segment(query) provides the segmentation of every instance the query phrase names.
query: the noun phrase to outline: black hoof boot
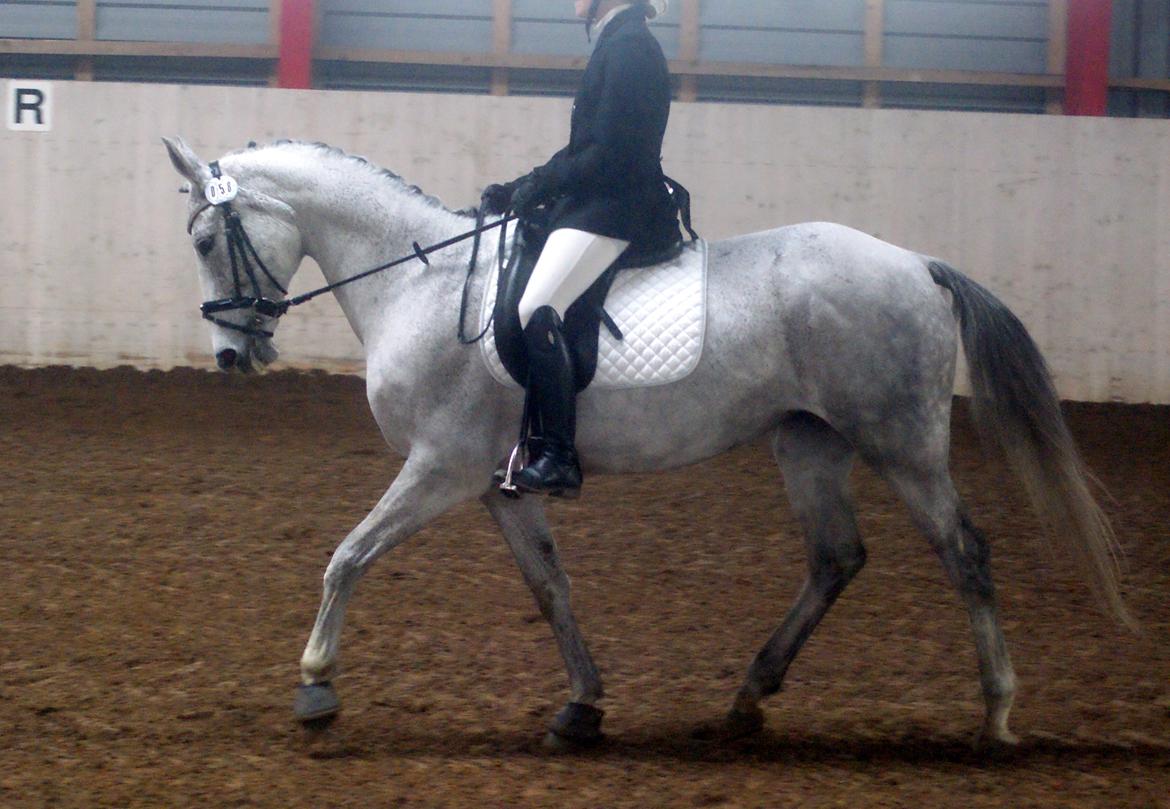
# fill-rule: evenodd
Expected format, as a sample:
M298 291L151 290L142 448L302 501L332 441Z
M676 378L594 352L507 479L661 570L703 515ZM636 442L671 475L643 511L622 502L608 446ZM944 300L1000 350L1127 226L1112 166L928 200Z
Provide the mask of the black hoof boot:
M294 703L294 716L308 731L323 730L334 722L340 710L340 702L330 682L324 682L311 685L302 685L298 687Z
M570 702L557 714L550 726L550 731L545 740L545 747L555 750L569 750L595 746L605 738L600 729L604 711L595 707L581 703Z

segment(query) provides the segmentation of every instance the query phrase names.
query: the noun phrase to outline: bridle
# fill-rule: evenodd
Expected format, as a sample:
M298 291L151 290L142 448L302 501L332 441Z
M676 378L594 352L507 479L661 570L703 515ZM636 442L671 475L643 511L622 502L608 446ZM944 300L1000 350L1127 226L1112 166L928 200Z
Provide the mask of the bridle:
M257 268L282 295L287 295L287 290L277 281L256 250L243 225L238 211L233 208L231 200L235 198L235 192L228 193L224 201L216 203L217 190L223 191L234 187L234 180L223 177L218 160L209 165L213 179L205 192L208 202L189 219L188 232L193 230L194 222L202 212L212 207L218 208L224 216L226 239L234 287L234 297L202 303L200 308L203 318L219 326L255 337L272 338L275 332L260 328L264 318L277 318L287 310L286 302L265 298L256 272ZM217 317L221 312L251 309L254 315L249 325L240 325ZM241 269L251 286L252 295L245 297Z
M188 224L188 234L192 232L196 219L206 210L217 207L224 216L228 249L234 288L234 297L203 302L200 307L203 318L221 327L259 338L273 338L274 332L260 327L266 319L277 320L291 309L319 296L386 270L416 260L429 267L429 254L445 249L470 238L474 238L472 253L462 294L458 336L461 343L470 344L476 342L485 336L490 324L477 337L469 339L465 337L464 322L468 303L470 282L477 265L477 258L482 234L496 228L502 228L499 244L499 260L502 267L506 252L507 224L517 218L509 212L491 224L485 224L486 202L477 211L476 228L425 248L413 241L411 254L292 298L274 299L265 297L256 272L257 268L283 296L288 292L273 276L258 253L247 233L239 214L231 205L239 190L235 180L223 175L217 160L209 165L213 178L204 191L207 202L192 215ZM248 325L240 325L217 317L221 312L251 310L252 318ZM244 295L243 276L250 283L252 295ZM215 201L222 194L223 201Z

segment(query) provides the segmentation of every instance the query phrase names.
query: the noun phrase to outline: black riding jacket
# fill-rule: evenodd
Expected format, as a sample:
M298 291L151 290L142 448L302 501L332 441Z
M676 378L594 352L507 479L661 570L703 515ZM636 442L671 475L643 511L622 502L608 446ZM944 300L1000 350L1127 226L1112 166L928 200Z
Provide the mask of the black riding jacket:
M667 62L660 45L649 29L642 6L636 5L615 16L603 30L585 70L582 85L574 100L569 144L529 176L536 182L540 198L551 202L551 229L566 227L629 241L639 250L665 249L680 240L676 207L667 189L661 165L661 150L667 124L672 94Z

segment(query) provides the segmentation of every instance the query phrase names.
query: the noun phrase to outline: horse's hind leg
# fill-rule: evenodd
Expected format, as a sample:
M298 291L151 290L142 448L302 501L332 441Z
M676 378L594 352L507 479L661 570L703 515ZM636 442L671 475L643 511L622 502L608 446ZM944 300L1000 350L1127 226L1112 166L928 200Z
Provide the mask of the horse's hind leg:
M1015 745L1019 740L1008 730L1008 718L1015 692L1016 680L998 618L994 585L991 577L989 545L984 537L968 519L950 478L944 454L941 459L935 458L929 462L888 464L879 469L909 507L916 525L926 536L941 560L949 578L958 591L967 609L974 636L986 713L985 723L977 743L980 748Z
M541 613L551 626L567 670L571 687L571 701L555 718L550 729L556 737L575 743L593 743L601 738L600 728L602 713L595 705L603 695L601 679L571 610L569 579L561 567L556 545L546 521L543 503L536 497L527 497L517 500L505 498L496 490L481 498L504 534L525 580L534 596Z
M764 718L758 706L761 699L779 691L787 669L811 633L852 578L861 570L867 557L859 535L848 491L848 478L855 453L849 443L826 423L810 414L798 413L787 418L773 436L773 451L782 471L790 503L804 530L809 572L794 606L754 660L728 718L727 733L738 735L761 727Z

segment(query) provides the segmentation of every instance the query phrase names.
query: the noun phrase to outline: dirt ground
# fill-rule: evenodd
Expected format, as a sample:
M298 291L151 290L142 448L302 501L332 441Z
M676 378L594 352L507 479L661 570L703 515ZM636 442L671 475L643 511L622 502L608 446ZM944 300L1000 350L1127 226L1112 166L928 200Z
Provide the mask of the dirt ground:
M1112 499L1105 502L1127 552L1126 594L1145 635L1130 636L1096 611L1069 564L1049 553L1000 459L984 458L959 407L952 466L975 520L993 540L1005 628L1020 680L1013 727L1024 740L1013 758L988 762L969 751L982 711L967 618L939 566L883 483L859 468L854 485L871 560L792 667L785 691L768 702L769 727L759 737L712 749L690 740L691 730L724 714L748 664L796 593L804 564L799 536L764 446L750 446L700 466L668 474L589 480L584 499L552 508L577 612L608 686L605 746L578 757L545 754L540 744L545 725L567 696L566 678L551 638L492 523L477 505L461 508L378 563L358 591L343 638L342 717L325 739L309 742L290 718L297 662L318 605L321 572L335 545L374 503L399 467L376 433L359 378L287 373L246 380L202 373L0 368L0 807L768 806L1169 807L1170 788L1170 408L1069 405L1070 424Z

